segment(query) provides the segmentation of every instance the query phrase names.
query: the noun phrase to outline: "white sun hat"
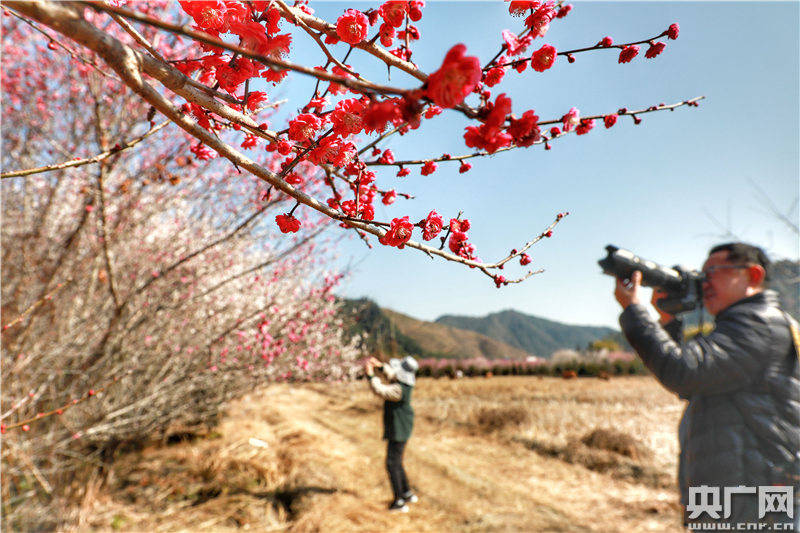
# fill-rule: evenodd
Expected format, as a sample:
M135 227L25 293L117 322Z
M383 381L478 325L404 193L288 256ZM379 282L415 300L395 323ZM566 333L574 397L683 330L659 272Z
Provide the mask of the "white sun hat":
M399 382L413 387L415 383L415 375L419 367L418 362L411 356L405 356L402 360L394 358L389 361L389 364L396 374L396 378Z

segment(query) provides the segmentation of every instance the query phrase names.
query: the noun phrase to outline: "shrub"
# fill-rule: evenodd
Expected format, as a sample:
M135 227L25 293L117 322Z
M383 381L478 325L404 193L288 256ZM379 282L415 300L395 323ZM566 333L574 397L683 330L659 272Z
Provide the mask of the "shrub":
M612 429L604 429L598 428L588 433L581 438L581 442L589 447L610 451L630 458L636 460L641 460L650 457L652 454L645 446L632 436Z
M490 433L499 431L511 426L519 426L529 420L529 413L525 408L515 405L510 406L494 407L480 407L473 412L470 422L476 428L483 433Z

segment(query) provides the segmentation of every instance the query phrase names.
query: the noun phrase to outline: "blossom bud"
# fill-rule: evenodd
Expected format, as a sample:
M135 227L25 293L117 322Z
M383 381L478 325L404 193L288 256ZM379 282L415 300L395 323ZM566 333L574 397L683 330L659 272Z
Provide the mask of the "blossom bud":
M677 38L679 34L679 25L676 23L672 23L669 27L666 33L667 33L668 38L673 40L677 39Z

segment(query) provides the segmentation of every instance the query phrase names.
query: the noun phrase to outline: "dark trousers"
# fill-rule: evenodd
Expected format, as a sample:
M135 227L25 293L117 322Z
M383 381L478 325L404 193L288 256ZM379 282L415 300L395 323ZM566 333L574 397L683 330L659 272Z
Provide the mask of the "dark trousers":
M386 465L387 470L391 483L395 501L401 498L410 492L410 488L402 462L404 449L407 442L393 441L389 440L387 448Z

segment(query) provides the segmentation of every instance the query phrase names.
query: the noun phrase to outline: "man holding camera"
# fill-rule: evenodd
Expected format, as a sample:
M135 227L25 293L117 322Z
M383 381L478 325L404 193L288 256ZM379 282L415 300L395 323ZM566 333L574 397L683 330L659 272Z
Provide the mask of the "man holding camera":
M728 243L712 248L703 267L702 297L704 306L715 319L715 329L683 343L680 321L660 311L661 321L653 319L640 299L641 271L634 272L629 281L617 279L615 297L624 310L619 318L623 332L644 363L665 387L689 402L679 425L679 484L687 522L731 522L736 527L737 522L800 523L800 366L796 322L779 308L777 294L764 288L769 276L769 261L761 248L741 243ZM766 486L790 495L783 512L765 513L761 492ZM654 305L663 294L657 289L652 296Z
M365 364L365 372L368 377L371 389L375 394L384 400L383 424L384 428L383 438L388 441L387 447L386 466L393 492L394 498L389 508L390 511L409 512L408 503L416 503L419 499L411 490L403 465L403 452L412 432L414 420L414 412L410 402L418 365L417 361L409 355L402 359L391 359L387 365L372 356ZM381 368L387 379L387 384L382 383L380 378L373 373L375 368Z

